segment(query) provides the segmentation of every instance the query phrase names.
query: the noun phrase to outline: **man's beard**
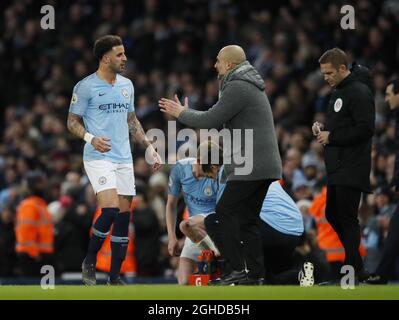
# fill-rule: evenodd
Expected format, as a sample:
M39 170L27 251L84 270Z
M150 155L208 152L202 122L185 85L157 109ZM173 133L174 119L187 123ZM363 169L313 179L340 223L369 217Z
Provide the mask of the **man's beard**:
M116 74L120 74L125 70L120 67L122 66L117 66L119 67L111 67L111 71Z

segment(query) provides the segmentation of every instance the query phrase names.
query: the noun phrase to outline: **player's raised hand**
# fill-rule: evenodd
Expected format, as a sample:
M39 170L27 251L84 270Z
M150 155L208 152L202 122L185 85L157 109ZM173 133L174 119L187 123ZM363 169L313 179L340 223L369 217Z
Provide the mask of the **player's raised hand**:
M181 113L182 112L189 107L188 104L188 99L189 98L185 97L184 102L184 106L181 104L176 94L174 96L174 100L167 99L162 97L159 101L159 106L162 112L166 113L176 118L178 118Z
M103 153L107 152L111 150L111 144L109 143L110 139L106 137L94 137L91 143L96 150L102 153Z

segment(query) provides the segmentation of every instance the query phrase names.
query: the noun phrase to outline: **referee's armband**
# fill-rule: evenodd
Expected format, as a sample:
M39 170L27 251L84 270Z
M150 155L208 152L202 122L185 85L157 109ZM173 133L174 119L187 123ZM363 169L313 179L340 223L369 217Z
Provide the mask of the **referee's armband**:
M88 132L86 132L84 136L84 139L87 143L91 144L92 141L94 137L94 135L93 135Z

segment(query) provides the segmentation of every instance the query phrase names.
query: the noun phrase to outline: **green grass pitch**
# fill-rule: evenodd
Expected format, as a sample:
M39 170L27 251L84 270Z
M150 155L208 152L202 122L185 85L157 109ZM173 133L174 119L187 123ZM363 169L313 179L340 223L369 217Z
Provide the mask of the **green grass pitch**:
M344 290L337 286L321 287L316 286L308 288L289 286L247 286L225 287L194 287L174 285L130 285L121 287L99 286L92 287L56 285L54 289L49 289L45 290L38 286L0 285L0 300L93 300L186 300L288 300L292 299L299 300L305 299L306 300L361 300L366 299L399 300L399 285L372 286L364 285L358 286L354 289L350 289Z

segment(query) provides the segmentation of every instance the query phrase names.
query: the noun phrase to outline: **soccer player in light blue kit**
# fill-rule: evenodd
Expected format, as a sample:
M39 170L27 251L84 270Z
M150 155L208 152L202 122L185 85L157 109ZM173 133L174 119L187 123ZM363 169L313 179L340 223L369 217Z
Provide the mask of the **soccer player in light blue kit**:
M124 285L120 277L120 268L125 257L128 244L128 229L132 197L135 195L135 188L132 156L130 147L129 130L135 140L146 146L149 161L153 163L153 170L159 170L161 159L147 138L134 112L134 88L131 80L120 75L124 71L127 60L121 38L113 35L108 35L98 39L94 45L94 55L99 61L99 67L97 71L77 83L73 91L67 123L68 128L72 134L86 141L83 156L84 166L91 184L97 196L98 205L102 208L101 214L94 224L87 254L82 264L82 280L87 285L96 285L95 268L97 254L113 223L111 242L112 256L109 278L107 283L111 285Z
M166 220L168 235L168 251L171 256L180 256L178 271L178 280L179 284L187 284L189 275L195 271L197 258L201 253L201 249L211 249L219 256L219 252L208 235L201 237L201 241L191 241L187 236L182 250L180 250L175 231L177 215L176 208L180 192L182 192L190 217L199 216L205 217L207 215L215 212L218 184L216 180L205 177L200 164L201 160L201 148L215 147L219 148L219 146L205 142L199 146L197 158L186 158L178 161L171 171L169 178L168 198L166 208Z

